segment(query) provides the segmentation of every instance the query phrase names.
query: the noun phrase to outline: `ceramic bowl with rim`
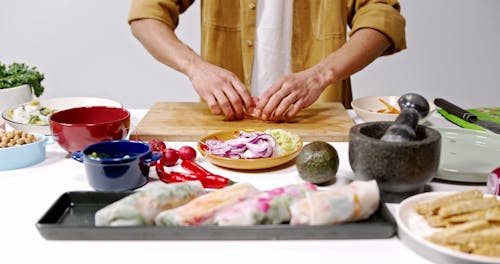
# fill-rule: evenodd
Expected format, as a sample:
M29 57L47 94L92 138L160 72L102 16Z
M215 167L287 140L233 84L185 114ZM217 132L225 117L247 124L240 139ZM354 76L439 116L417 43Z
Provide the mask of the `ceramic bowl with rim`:
M250 129L246 129L242 130L226 130L213 133L206 136L200 139L197 144L197 148L201 155L206 157L210 162L218 166L232 169L245 170L255 170L273 168L287 163L296 158L302 148L303 144L301 138L297 143L296 150L286 155L265 158L247 159L227 158L207 153L204 142L209 139L217 139L225 141L237 137L240 133L240 131L252 132L256 132L256 130Z
M82 150L89 145L103 141L124 139L127 137L130 127L130 115L129 111L123 108L100 106L92 106L88 107L82 107L66 109L52 114L49 120L51 131L55 141L64 149L70 153L75 151Z
M148 180L150 167L149 164L161 158L161 154L157 152L152 152L152 148L146 143L138 141L122 140L113 140L91 144L81 151L72 152L72 158L84 164L88 182L96 191L123 191L136 189L146 184Z
M35 99L38 101L40 106L45 107L49 109L58 111L67 109L71 108L91 106L123 107L122 104L116 101L104 98L92 97L55 97L57 98L41 99ZM18 120L11 115L11 110L22 107L30 103L31 102L26 102L6 109L2 112L2 116L6 121L7 124L14 129L33 133L38 133L47 135L51 134L50 126L48 122L45 124L29 124L25 122Z
M31 143L18 146L4 148L0 148L0 171L5 170L11 170L23 168L31 166L39 163L46 159L46 145L49 139L43 134L32 133L38 140Z
M432 127L441 133L442 139L442 148L440 162L436 178L448 181L474 183L486 183L490 172L500 165L500 135L476 130L462 128L448 127Z
M376 111L385 111L387 108L381 100L385 101L387 103L398 110L400 110L398 103L399 96L368 96L362 97L356 99L351 102L351 106L355 112L357 116L361 118L364 122L383 121L394 121L399 114L393 113L380 113ZM429 104L429 111L428 115L418 121L421 124L425 123L430 116L436 111L436 107L433 102L427 100Z

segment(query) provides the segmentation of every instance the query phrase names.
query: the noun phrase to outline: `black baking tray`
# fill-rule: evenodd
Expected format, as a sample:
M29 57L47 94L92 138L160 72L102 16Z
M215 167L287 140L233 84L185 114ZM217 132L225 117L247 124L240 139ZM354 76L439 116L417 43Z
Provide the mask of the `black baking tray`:
M96 211L132 193L130 192L66 192L61 195L40 219L36 224L36 228L45 239L50 240L301 240L324 239L362 239L389 238L395 235L396 225L392 216L387 207L382 203L378 210L367 220L343 224L316 226L293 226L285 224L278 225L234 226L229 227L215 226L177 227L149 226L105 227L101 226L97 227L94 223L94 215Z

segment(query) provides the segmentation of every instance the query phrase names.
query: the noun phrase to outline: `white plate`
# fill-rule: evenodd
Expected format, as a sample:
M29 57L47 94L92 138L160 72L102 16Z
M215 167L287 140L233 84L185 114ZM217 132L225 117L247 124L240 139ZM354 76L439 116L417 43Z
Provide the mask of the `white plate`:
M439 168L435 178L444 180L466 182L485 183L489 174L500 165L500 135L468 129L458 128L437 128L433 127L440 132L442 137L441 142L442 145Z
M425 258L436 263L476 264L483 263L489 264L492 263L500 263L500 258L487 257L459 252L433 243L423 238L430 235L440 229L430 227L422 216L415 212L414 208L415 204L432 200L454 193L452 192L430 192L416 195L405 199L400 205L396 213L396 220L398 227L398 235L401 241L407 246Z
M97 106L105 106L122 108L123 107L121 103L108 99L104 98L92 97L55 97L57 98L41 99L42 98L37 99L40 103L40 105L46 107L50 109L54 109L58 111L76 107ZM50 127L49 124L42 125L26 124L21 123L10 120L7 113L10 108L5 110L2 114L2 116L5 120L9 126L16 130L26 131L32 133L38 133L47 135L51 135ZM25 103L11 108L16 108L27 103Z

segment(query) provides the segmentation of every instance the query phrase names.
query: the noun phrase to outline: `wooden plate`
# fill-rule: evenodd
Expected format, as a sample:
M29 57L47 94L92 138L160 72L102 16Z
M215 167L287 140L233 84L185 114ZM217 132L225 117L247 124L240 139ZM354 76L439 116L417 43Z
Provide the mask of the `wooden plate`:
M213 139L226 140L232 139L236 137L240 134L240 131L251 132L259 132L258 130L250 129L245 129L243 130L226 130L213 133L206 136L201 139L197 144L197 148L200 153L204 156L212 163L219 166L227 168L245 170L252 170L265 169L275 167L286 163L294 159L299 153L302 148L303 144L301 139L298 141L296 150L286 155L267 158L250 159L246 159L226 158L206 153L202 146L205 141L209 139Z

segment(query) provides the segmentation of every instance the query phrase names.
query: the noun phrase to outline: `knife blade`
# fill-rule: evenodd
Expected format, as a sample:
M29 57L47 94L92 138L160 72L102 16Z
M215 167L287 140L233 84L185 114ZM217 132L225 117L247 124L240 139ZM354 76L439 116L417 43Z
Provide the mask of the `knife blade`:
M463 109L444 99L440 98L436 98L434 101L434 104L442 108L448 112L461 118L466 121L473 123L482 127L488 130L497 134L500 134L500 124L487 120L481 120L475 115Z

